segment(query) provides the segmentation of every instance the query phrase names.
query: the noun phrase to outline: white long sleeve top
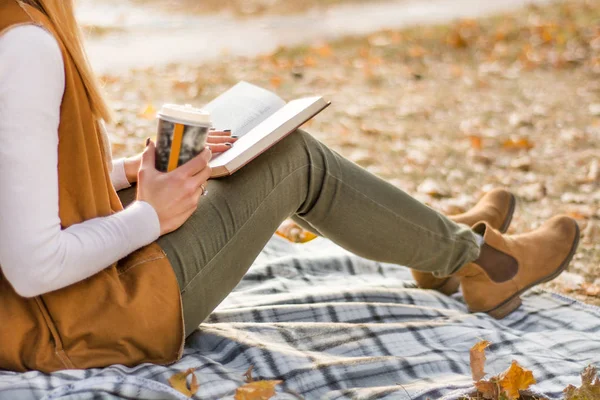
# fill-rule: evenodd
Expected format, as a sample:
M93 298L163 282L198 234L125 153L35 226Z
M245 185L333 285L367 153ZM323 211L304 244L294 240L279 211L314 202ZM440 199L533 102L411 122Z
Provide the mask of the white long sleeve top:
M0 38L0 268L17 293L26 297L33 297L62 288L90 277L135 250L156 240L160 233L160 224L154 208L146 202L136 201L124 210L113 215L89 220L62 230L59 217L58 172L58 131L61 103L65 88L64 66L61 52L55 38L42 28L35 26L18 26L4 33ZM117 190L128 187L122 159L113 163L112 182Z

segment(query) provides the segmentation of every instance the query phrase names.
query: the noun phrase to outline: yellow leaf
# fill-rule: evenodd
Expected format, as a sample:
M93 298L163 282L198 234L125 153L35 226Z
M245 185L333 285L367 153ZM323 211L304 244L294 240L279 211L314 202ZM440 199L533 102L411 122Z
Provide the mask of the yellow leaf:
M156 117L157 110L155 108L152 104L148 104L140 113L139 116L142 118L150 120L155 119Z
M451 47L461 49L459 48L464 48L468 47L468 43L466 39L460 34L461 33L456 31L449 34L446 39L447 44Z
M318 55L324 58L330 57L333 53L332 48L327 44L320 46L315 49Z
M309 56L306 56L304 60L304 65L307 67L312 67L316 66L317 62L316 61L313 57Z
M188 369L188 370L178 373L174 375L168 379L170 385L175 389L189 398L190 398L199 390L199 385L196 377L194 373L195 369ZM192 374L192 381L188 389L187 380L187 376Z
M270 81L271 85L275 88L278 88L280 85L281 87L282 79L282 78L278 76L273 76Z
M471 146L473 149L480 150L483 148L482 138L479 136L472 135L468 137L470 138Z
M506 140L503 144L504 149L509 150L518 150L523 149L528 150L534 147L533 143L531 142L527 139L526 138L514 139L510 139Z
M275 386L279 385L283 381L257 381L255 382L249 383L237 389L234 398L236 400L267 400L271 398L275 395Z
M509 369L502 373L499 377L498 383L509 400L515 400L519 399L520 395L519 391L528 389L531 385L537 383L533 375L532 371L524 369L514 360L509 368Z
M470 350L470 363L472 375L473 380L477 382L481 380L486 374L484 370L486 358L485 353L485 349L492 344L488 341L483 340L479 342L473 346Z
M317 236L310 232L305 230L299 226L291 220L286 220L280 226L276 232L276 234L294 243L306 243L316 238Z

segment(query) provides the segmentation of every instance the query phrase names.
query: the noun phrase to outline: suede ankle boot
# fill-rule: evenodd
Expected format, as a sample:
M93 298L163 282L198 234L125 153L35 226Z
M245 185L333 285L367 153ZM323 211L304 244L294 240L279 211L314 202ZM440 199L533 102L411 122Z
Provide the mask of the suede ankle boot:
M457 223L464 224L470 227L479 222L484 221L490 226L504 233L509 227L514 212L516 201L514 195L503 189L494 189L486 194L473 208L462 214L451 216L448 218ZM454 276L443 278L438 278L430 273L411 270L413 276L419 288L437 290L449 296L457 291L460 284L460 279Z
M503 235L486 223L479 223L472 230L483 235L485 242L481 249L479 258L459 270L456 275L460 277L464 298L471 312L484 312L498 319L503 318L518 308L521 303L520 295L533 286L552 280L567 268L576 251L580 236L578 224L571 218L564 216L558 216L549 220L539 228L529 233L517 235Z

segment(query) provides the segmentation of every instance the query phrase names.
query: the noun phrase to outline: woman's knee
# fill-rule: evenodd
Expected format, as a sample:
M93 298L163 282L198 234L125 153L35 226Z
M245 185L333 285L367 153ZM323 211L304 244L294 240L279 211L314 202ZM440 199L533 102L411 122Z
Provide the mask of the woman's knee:
M298 158L305 160L309 164L316 162L322 158L323 148L325 146L309 133L301 129L297 129L282 140L274 147L274 151L285 157Z

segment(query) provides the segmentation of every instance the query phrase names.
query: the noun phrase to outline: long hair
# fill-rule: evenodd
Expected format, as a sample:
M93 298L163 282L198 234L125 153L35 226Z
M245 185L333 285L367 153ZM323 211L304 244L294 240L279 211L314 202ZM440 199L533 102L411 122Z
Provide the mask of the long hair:
M76 67L82 78L94 116L107 122L112 119L111 112L104 98L98 81L91 68L83 46L81 30L76 20L74 10L73 0L17 0L17 2L27 4L34 7L47 16L51 22L53 28L64 45L67 51L73 59Z

